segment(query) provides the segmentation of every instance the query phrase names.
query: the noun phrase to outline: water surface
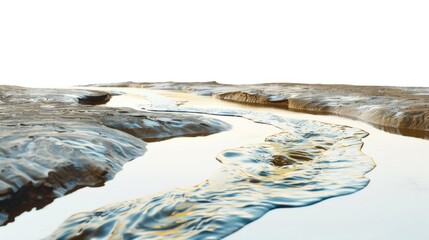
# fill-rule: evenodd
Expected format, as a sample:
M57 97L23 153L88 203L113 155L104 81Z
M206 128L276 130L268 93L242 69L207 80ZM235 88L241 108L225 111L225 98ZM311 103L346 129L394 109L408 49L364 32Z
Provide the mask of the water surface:
M159 142L150 143L146 146L147 151L143 156L125 164L123 169L117 174L113 180L107 182L104 187L94 188L84 188L63 197L57 199L52 203L42 209L24 213L16 218L14 222L0 228L0 239L41 239L49 235L63 222L70 216L76 213L92 210L104 205L152 195L160 191L176 187L184 187L196 185L218 170L222 166L215 158L216 154L225 149L239 147L243 145L264 141L265 136L277 133L278 129L272 126L255 123L246 119L230 117L216 117L216 118L232 124L232 130L204 137L194 137L176 138ZM125 95L112 98L108 106L124 106L135 107L146 100L140 96ZM254 131L246 131L251 128Z
M368 134L364 131L350 127L313 121L291 119L278 115L266 113L262 114L252 111L213 107L202 108L186 106L186 102L162 101L158 97L142 106L149 110L160 111L173 111L235 116L249 119L255 122L271 125L280 129L279 133L267 137L264 142L223 151L216 157L223 165L219 170L206 180L194 187L167 190L151 196L110 205L90 212L75 215L67 220L50 238L83 237L87 238L94 237L100 238L121 237L128 239L171 238L216 239L230 234L274 208L306 206L328 198L353 193L366 186L369 182L363 175L374 167L373 160L360 151L362 144L361 139Z

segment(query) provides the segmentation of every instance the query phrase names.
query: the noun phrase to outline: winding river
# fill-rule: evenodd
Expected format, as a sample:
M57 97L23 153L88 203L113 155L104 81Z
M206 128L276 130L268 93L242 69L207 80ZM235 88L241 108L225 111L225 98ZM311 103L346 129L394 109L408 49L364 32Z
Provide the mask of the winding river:
M331 116L319 116L301 113L295 113L277 109L240 105L205 97L196 96L188 93L168 91L150 91L139 89L127 89L128 94L114 97L108 106L127 106L139 109L142 103L147 102L147 95L173 98L185 107L214 106L221 108L250 110L257 113L273 114L292 119L318 120L322 122L349 126L364 130L371 134L363 140L365 144L363 151L377 162L377 168L366 175L372 182L361 191L351 195L331 199L303 208L290 208L273 211L228 237L232 239L259 239L263 238L278 239L290 238L297 239L378 239L382 238L397 239L427 237L426 226L429 221L429 178L426 173L429 166L429 141L385 133L364 123ZM105 186L98 188L85 188L58 199L43 209L26 213L18 217L15 222L0 228L0 239L38 239L48 236L67 218L75 213L89 211L105 205L146 196L155 196L158 192L168 189L195 186L222 169L222 165L214 158L220 153L228 149L236 149L245 145L263 143L266 137L280 133L279 128L267 124L257 123L243 117L211 116L227 122L233 126L231 131L204 137L186 138L177 138L148 144L148 150L145 155L126 164L123 170L111 181L107 182ZM224 156L229 157L235 155L234 151L226 152ZM368 183L364 179L357 185L362 187ZM368 165L363 173L371 169Z

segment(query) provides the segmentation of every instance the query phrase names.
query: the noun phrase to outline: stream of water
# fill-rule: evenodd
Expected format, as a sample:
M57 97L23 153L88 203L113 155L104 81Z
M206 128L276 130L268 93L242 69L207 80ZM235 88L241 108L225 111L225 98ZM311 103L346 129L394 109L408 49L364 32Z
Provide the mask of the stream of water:
M427 235L425 227L428 222L429 210L429 178L424 169L428 167L429 141L389 134L376 129L364 123L331 116L319 116L301 113L295 113L277 109L253 107L220 101L212 98L196 96L188 93L165 91L150 91L139 89L127 89L128 94L112 98L109 106L127 106L137 108L144 102L148 94L169 96L180 102L186 112L195 107L208 106L225 109L238 109L267 114L273 114L290 119L317 121L356 127L370 133L364 140L365 144L363 152L374 158L378 165L377 169L367 175L372 181L363 191L343 197L328 200L308 207L276 210L229 236L230 239L260 239L268 236L272 239L282 239L286 238L301 239L379 239L386 236L390 239L402 239L406 236L418 240ZM228 189L228 182L215 180L231 175L231 170L238 177L243 166L249 173L256 174L255 181L261 181L260 170L247 162L246 154L255 157L255 152L278 156L287 154L271 143L290 141L290 135L278 135L265 143L265 137L282 132L279 123L262 124L263 119L259 119L241 112L241 117L212 116L227 122L233 126L231 131L204 137L188 138L178 138L147 144L148 152L143 156L125 165L123 170L111 181L101 188L85 188L58 199L43 209L26 213L18 217L15 222L0 228L0 239L38 239L48 236L68 217L76 213L90 211L108 204L144 197L149 199L158 195L160 191L182 187L196 186L198 196L203 183L209 178L214 180L203 189L204 193L215 191L215 187L222 183L223 190ZM242 198L223 198L230 202L235 200L240 204L250 195L252 201L264 202L252 210L248 208L242 213L231 211L236 215L245 215L251 213L247 219L253 220L268 210L285 203L285 199L281 200L271 184L269 195L263 188L255 191L263 194L256 198L255 192L241 194ZM349 183L350 177L339 178L337 169L332 174L318 175L325 178L342 179L347 183L357 187L341 193L336 192L344 188L328 189L329 194L317 194L310 198L303 198L303 192L291 192L283 196L290 197L294 195L296 199L290 199L289 203L303 206L320 200L320 196L336 196L354 192L367 184L369 180L360 177ZM264 169L271 175L276 174L284 175L288 171L304 172L324 167L300 163L293 169L288 167L272 168L272 163ZM356 171L351 174L360 176L371 168L366 156L362 155L361 169L354 163L350 166ZM358 136L349 143L359 145L359 139L367 133L351 128L339 129L337 131L346 131L346 136ZM280 165L291 165L282 157L273 162ZM330 143L316 135L311 141ZM232 166L225 175L225 166L231 159ZM296 178L291 178L286 185L298 182ZM331 125L321 124L317 128L332 127ZM298 157L310 157L299 152ZM351 155L355 157L359 152L354 151ZM238 161L244 164L235 168ZM276 179L273 184L279 184L280 179ZM265 188L267 180L262 176ZM331 147L322 143L320 147ZM223 164L215 160L216 155ZM231 188L242 186L232 184ZM232 179L232 183L237 183L237 179ZM251 147L239 148L251 144ZM284 195L284 188L279 190ZM313 182L319 180L309 179Z

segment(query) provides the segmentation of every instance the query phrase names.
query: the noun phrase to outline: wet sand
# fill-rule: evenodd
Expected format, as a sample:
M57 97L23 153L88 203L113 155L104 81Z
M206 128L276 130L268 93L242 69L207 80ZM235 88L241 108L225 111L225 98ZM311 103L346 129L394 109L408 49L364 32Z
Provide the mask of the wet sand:
M425 173L429 164L425 159L429 152L429 141L389 134L364 123L331 116L320 116L289 112L283 110L240 105L211 98L195 96L187 93L160 91L159 93L171 96L183 100L203 104L243 107L262 112L273 112L292 118L317 120L361 128L371 134L364 140L365 144L363 151L375 159L378 167L366 176L372 180L366 188L355 194L327 200L309 207L277 210L271 212L232 235L228 239L259 239L263 238L278 239L290 238L299 239L378 239L382 238L397 239L426 239L428 235L425 229L429 214L429 180ZM22 239L36 239L47 236L67 217L76 212L92 210L105 204L144 196L172 187L194 185L211 175L220 165L214 158L220 151L250 143L261 142L266 136L279 131L271 126L258 124L241 118L221 117L221 119L233 125L234 130L205 137L193 138L182 138L147 144L148 151L144 156L126 164L124 169L104 187L95 189L85 188L60 199L41 210L23 214L16 222L0 229L0 239L17 238L17 233L22 234ZM209 152L205 146L217 146ZM123 104L112 99L111 105ZM174 151L166 153L164 149L175 149ZM171 163L171 155L178 159ZM84 203L76 206L76 201ZM135 95L142 93L140 88ZM49 219L49 221L40 221L40 219ZM28 229L27 233L19 230ZM193 157L189 158L190 150ZM219 142L226 145L220 146Z

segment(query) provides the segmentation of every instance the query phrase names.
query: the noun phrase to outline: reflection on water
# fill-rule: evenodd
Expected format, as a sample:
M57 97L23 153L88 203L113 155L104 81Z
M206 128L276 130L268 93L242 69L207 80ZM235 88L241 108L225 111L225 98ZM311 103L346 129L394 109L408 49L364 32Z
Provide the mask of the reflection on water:
M396 128L379 125L376 125L374 124L375 127L387 132L400 135L414 137L425 139L429 139L429 131L417 130L413 129L401 128Z
M223 151L216 157L223 165L221 169L207 180L196 186L165 191L152 196L106 206L92 212L77 214L68 219L49 239L79 239L102 238L147 239L155 238L168 239L177 238L216 239L230 234L274 208L304 206L315 203L327 198L353 193L365 187L370 181L363 176L375 166L371 158L361 152L362 143L361 139L368 134L362 130L349 127L305 120L295 120L268 113L260 114L250 111L213 108L198 109L170 102L156 100L145 106L146 109L161 111L178 111L243 117L261 123L270 124L280 129L278 134L267 137L266 142Z

